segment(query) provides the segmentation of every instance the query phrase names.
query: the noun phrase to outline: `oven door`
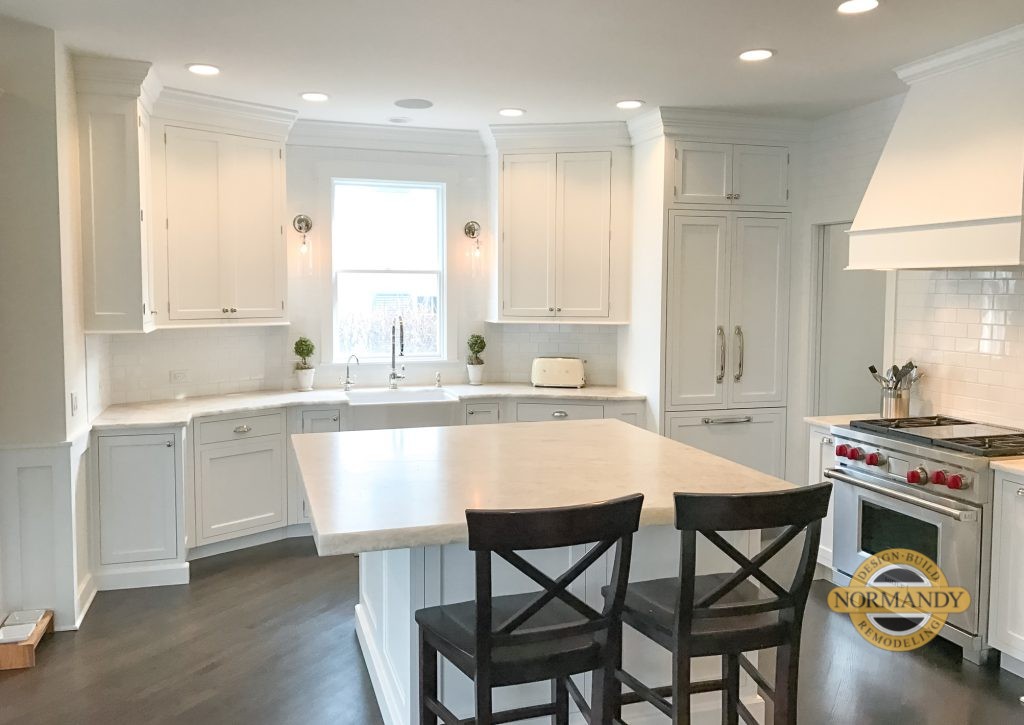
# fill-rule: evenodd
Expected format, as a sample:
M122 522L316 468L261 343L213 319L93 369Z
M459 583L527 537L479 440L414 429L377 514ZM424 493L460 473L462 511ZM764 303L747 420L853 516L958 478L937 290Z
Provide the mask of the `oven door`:
M937 563L951 585L965 588L971 596L971 605L967 611L950 615L946 623L973 635L979 633L979 603L981 571L982 513L980 508L922 490L904 491L885 480L864 473L843 468L831 468L824 475L835 482L835 509L833 553L835 568L849 578L869 556L887 549L904 548L924 554Z

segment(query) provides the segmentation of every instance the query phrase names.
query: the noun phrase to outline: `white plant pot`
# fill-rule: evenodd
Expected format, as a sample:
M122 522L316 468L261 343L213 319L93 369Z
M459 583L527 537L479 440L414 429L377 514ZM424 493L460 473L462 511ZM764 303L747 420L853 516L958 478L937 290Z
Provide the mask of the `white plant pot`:
M469 380L469 384L474 385L482 385L484 364L474 365L467 364L467 368Z
M297 390L304 391L309 391L313 389L313 385L315 373L315 368L310 368L308 369L298 369L295 371L297 380Z

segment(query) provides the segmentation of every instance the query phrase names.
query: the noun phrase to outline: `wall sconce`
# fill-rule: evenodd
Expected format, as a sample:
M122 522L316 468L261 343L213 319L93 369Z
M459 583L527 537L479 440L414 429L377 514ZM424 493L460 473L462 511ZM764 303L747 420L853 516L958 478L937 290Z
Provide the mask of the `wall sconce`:
M464 235L474 241L473 257L479 257L481 256L480 239L481 225L475 221L469 221L464 226Z
M293 222L293 228L298 232L302 234L302 240L300 250L301 254L308 254L309 246L307 239L308 232L312 229L313 225L311 218L307 215L303 214L299 214L294 217Z

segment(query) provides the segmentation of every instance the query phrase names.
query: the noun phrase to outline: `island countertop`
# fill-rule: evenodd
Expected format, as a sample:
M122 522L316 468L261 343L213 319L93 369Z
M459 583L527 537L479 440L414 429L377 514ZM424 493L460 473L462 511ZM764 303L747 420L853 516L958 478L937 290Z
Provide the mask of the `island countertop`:
M291 441L307 497L318 553L326 555L409 548L467 541L466 508L492 509L553 507L601 501L637 492L645 494L641 525L668 525L674 521L673 492L746 493L789 489L793 484L617 420L593 420L321 433L292 436Z

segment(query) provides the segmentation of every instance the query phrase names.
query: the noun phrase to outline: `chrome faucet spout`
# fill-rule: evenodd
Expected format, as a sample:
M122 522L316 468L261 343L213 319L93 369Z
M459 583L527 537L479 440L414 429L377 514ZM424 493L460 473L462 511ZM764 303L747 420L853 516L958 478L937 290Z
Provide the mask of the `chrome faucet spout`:
M351 390L354 384L354 381L350 373L350 363L355 360L357 367L360 363L359 359L355 354L351 354L346 363L344 385L344 390L347 391Z
M389 389L397 389L398 385L398 379L405 379L405 368L404 363L401 367L401 374L396 367L396 321L393 321L391 331L391 370L388 377L388 385ZM404 357L404 322L400 315L397 319L397 327L399 347L399 356Z

